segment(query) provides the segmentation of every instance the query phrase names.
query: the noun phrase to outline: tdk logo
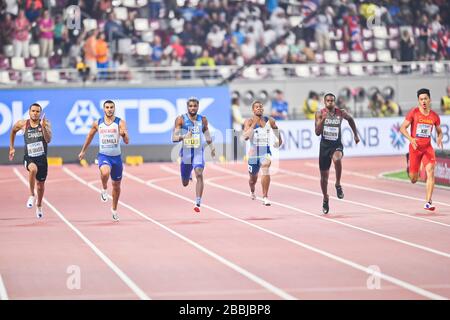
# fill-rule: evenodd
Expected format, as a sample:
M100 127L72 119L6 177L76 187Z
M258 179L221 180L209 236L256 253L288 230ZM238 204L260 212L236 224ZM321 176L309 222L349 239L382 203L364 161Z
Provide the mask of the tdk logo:
M93 102L89 100L77 100L74 104L69 114L66 119L66 124L72 134L78 134L83 135L89 132L93 122L101 117Z

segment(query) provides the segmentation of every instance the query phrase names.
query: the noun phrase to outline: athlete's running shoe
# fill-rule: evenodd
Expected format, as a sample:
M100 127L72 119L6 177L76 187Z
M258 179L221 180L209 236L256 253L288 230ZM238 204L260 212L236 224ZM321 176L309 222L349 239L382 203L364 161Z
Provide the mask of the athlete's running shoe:
M101 198L102 202L107 202L108 198L108 195L107 190L102 190L101 193Z
M250 197L251 195L251 200L255 200L256 198L256 196L254 192L251 192Z
M194 211L198 213L200 213L200 204L196 204L194 208Z
M263 200L263 205L268 206L272 205L271 204L268 198L266 197L264 197Z
M343 199L344 197L344 195L343 190L341 185L337 186L335 186L336 188L337 197L340 199Z
M43 212L42 207L36 207L36 217L39 219L43 218Z
M325 197L323 201L323 206L322 210L324 214L327 214L329 211L329 199L325 199Z
M429 211L433 211L435 210L435 206L431 204L433 203L430 201L428 202L424 205L424 209Z
M28 201L27 199L26 207L30 209L31 208L32 208L34 204L35 198L34 196L29 196Z
M112 219L115 221L119 221L119 216L117 211L112 209L111 208L112 215Z

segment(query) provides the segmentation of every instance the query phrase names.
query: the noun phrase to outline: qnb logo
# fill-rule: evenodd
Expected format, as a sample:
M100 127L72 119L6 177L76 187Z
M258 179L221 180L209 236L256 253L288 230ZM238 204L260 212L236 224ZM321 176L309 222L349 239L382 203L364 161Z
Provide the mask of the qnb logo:
M404 137L400 131L400 125L398 122L391 127L391 132L390 136L391 140L391 143L393 147L400 150L405 145L406 141L405 137Z
M87 134L89 131L93 122L97 119L100 118L100 114L92 101L88 100L77 100L74 104L66 120L66 124L72 134L81 135Z

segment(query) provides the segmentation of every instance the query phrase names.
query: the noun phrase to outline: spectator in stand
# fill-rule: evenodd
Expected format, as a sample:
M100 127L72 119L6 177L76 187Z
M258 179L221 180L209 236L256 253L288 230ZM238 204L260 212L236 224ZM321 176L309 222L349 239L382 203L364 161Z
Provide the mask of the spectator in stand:
M359 17L356 13L356 5L352 3L349 7L348 15L344 16L344 22L347 26L344 30L345 40L347 44L347 48L350 48L351 51L363 51L362 42L361 31L361 27Z
M8 45L12 44L12 41L14 37L15 27L14 19L13 21L11 15L12 14L6 13L5 16L4 20L0 22L0 44L4 45Z
M54 24L53 20L50 16L48 9L45 9L41 18L40 18L38 23L40 31L39 41L40 43L40 55L43 57L50 57L53 53L53 49L54 41L53 43L54 31Z
M163 48L161 44L161 38L157 35L155 35L154 40L152 45L151 58L152 62L157 66L160 65L163 53Z
M30 36L31 24L25 16L24 10L19 10L18 16L14 22L14 38L13 42L14 48L14 57L20 57L29 58L29 46Z
M404 30L402 33L401 37L400 46L400 60L403 61L413 61L414 59L414 39L411 35L408 30Z
M170 45L173 51L174 56L174 58L175 56L177 61L179 58L179 61L183 60L186 52L186 50L182 43L181 42L178 36L174 35L171 38L171 45Z
M180 35L183 31L185 22L179 11L176 11L175 14L174 19L173 17L170 21L170 26L173 30L175 34Z
M240 109L239 102L239 97L233 97L231 101L232 119L232 126L233 130L238 133L242 131L245 120L242 116Z
M287 101L285 101L282 90L277 89L275 92L275 96L273 100L272 98L271 105L271 116L276 120L288 120L288 105Z
M43 6L42 0L25 0L25 15L29 21L31 23L35 22L39 17L41 13Z
M283 64L284 64L288 63L288 59L289 49L288 45L287 45L285 40L282 40L280 43L275 46L275 55L276 63Z
M423 14L420 19L419 28L418 49L418 60L422 61L427 59L428 53L428 46L429 37L430 33L428 23L428 16L425 14Z
M216 66L215 62L213 58L209 56L209 54L208 50L204 49L202 53L202 56L196 59L195 64L196 67L207 66L211 67L215 67Z
M96 53L97 47L97 38L98 32L96 29L91 31L88 34L88 38L87 38L83 48L84 50L84 59L86 64L89 68L90 72L90 76L89 79L95 79L97 75L97 51Z
M246 36L245 40L240 49L241 51L241 53L245 63L246 63L251 60L255 56L257 52L256 45L255 43L251 41L251 38L247 37Z
M108 79L107 73L108 72L104 71L108 69L109 53L108 45L106 41L105 40L105 35L102 31L101 33L99 33L97 37L95 53L96 53L97 68L100 70L99 75L99 79Z
M149 4L149 18L153 20L157 20L158 19L160 15L161 5L162 1L160 0L150 0L148 6Z
M319 110L319 96L316 92L312 91L310 91L308 95L308 98L304 100L303 107L303 114L304 112L306 118L310 120L314 120L316 112Z
M61 49L62 54L66 54L68 52L69 48L69 44L68 31L66 26L62 18L61 14L57 14L55 19L54 36L54 45L55 51L60 51Z
M332 27L333 11L332 7L328 7L317 16L317 22L315 28L315 39L318 46L318 52L322 52L326 50L330 50L331 46L330 37L330 27Z
M442 96L441 101L441 109L442 113L446 115L450 115L450 85L448 85L447 88L447 94L446 96Z
M4 0L6 6L5 10L6 14L10 14L12 17L10 18L16 18L18 14L19 10L19 5L17 0Z

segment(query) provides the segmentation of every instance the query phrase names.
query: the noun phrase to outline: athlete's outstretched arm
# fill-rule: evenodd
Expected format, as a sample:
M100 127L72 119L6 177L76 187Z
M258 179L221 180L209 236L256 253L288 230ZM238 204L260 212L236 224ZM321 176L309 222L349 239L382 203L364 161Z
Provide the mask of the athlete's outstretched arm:
M407 120L404 120L400 128L400 132L409 140L414 149L417 149L417 146L416 139L414 138L408 133L407 128L410 126L411 122Z
M211 150L211 156L214 157L215 157L215 148L212 142L212 138L209 131L207 118L203 116L202 121L202 130L205 137L205 139L208 145L210 146Z
M129 136L125 120L121 119L119 123L119 133L123 140L125 144L128 144L129 142Z
M9 160L12 161L14 157L15 153L14 145L15 137L18 131L19 131L24 127L25 123L25 121L23 120L18 120L14 125L11 130L10 137L9 156Z
M346 112L344 110L343 112L343 116L348 122L352 130L354 135L354 139L356 144L360 141L356 127L356 124L352 116Z
M269 122L278 141L274 143L276 144L273 146L277 148L281 146L283 141L282 140L280 132L278 127L276 124L275 119L271 118L269 118Z
M437 142L438 148L439 146L442 150L443 148L443 143L442 141L443 137L443 133L441 128L440 125L436 125L437 138Z
M78 156L79 160L81 160L84 158L86 150L89 146L96 133L98 130L98 122L96 121L94 121L91 128L90 132L88 134L84 144L81 151Z
M182 124L183 126L183 121L182 117L178 116L175 121L175 124L172 136L172 142L179 142L183 140L187 135L191 134L191 132L188 132L186 135L182 135L181 132Z

